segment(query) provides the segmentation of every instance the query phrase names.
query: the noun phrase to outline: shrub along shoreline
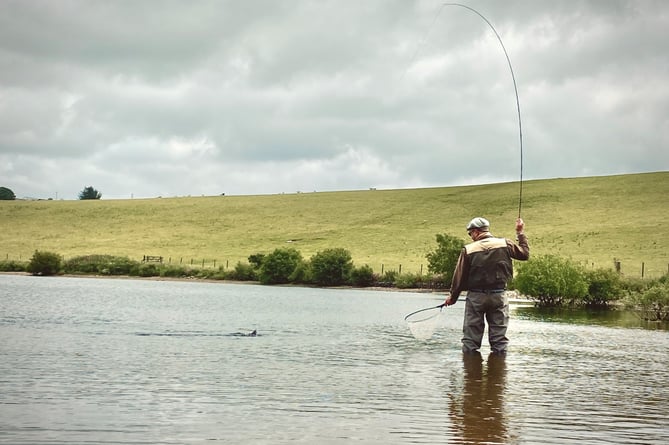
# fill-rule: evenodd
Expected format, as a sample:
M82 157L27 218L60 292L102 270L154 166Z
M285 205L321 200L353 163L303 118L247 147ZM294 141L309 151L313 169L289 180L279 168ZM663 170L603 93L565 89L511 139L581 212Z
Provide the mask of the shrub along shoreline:
M295 285L321 287L381 288L386 290L447 291L450 287L450 274L446 272L434 272L434 266L428 274L403 273L388 270L382 275L376 274L369 265L355 266L348 251L340 248L326 249L305 260L297 250L285 247L266 254L251 254L247 263L239 262L232 270L221 267L214 269L140 261L109 255L84 255L65 260L54 252L36 251L30 261L0 261L0 272L25 273L42 276L51 275L146 278L161 279L223 281L241 283L257 283L265 285ZM636 312L644 321L669 321L669 274L657 279L634 279L626 278L612 270L587 270L581 265L570 260L546 254L517 264L517 272L509 287L541 307L583 307L601 309L623 308ZM459 248L455 245L453 251L443 254L451 256L457 253ZM435 256L439 249L429 255ZM437 263L444 263L442 258Z

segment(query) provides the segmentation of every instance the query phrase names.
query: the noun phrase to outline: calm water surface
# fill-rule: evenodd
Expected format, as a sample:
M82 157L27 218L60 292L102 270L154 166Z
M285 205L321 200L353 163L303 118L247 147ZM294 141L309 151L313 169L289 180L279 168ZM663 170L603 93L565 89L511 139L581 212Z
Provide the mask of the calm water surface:
M514 307L510 331L511 349L506 360L488 356L487 344L480 355L464 359L459 351L463 302L445 310L440 329L430 341L414 340L403 320L405 313L442 302L437 295L351 290L331 290L210 283L74 278L52 278L0 275L0 443L25 444L270 444L293 443L344 444L550 443L557 444L669 444L669 332L661 330L623 327L635 322L601 322L590 318L573 320L538 313L532 308ZM238 336L257 329L257 337Z

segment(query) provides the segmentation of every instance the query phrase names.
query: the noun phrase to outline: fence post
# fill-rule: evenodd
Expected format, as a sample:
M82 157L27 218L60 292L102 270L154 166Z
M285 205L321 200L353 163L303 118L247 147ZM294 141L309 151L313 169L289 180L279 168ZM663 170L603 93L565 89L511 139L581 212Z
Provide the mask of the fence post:
M402 266L403 265L399 264L399 273L400 275L402 270Z
M641 278L644 278L645 264L646 263L642 262L641 273Z
M384 273L384 265L382 262L381 267L381 275L385 274Z

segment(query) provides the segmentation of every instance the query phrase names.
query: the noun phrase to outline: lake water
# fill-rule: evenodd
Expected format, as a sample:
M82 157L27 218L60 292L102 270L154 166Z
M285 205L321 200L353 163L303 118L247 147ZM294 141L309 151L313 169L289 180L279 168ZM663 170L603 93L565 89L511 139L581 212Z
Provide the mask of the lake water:
M23 444L350 444L458 444L462 443L561 444L669 444L669 332L655 329L626 328L592 318L564 322L564 317L545 317L531 308L517 307L512 310L510 353L504 360L489 356L486 343L480 357L463 358L460 347L463 301L445 310L441 326L430 341L415 340L402 318L411 311L441 303L439 295L357 290L332 290L213 283L21 276L1 275L0 280L0 443ZM256 338L239 335L257 329Z

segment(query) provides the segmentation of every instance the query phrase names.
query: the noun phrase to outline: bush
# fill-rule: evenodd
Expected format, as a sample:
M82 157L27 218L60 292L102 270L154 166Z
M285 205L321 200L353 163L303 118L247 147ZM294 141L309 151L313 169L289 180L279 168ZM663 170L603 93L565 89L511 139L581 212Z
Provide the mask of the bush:
M26 271L34 275L41 275L43 276L54 275L60 272L62 261L62 257L56 253L45 251L35 251L27 266Z
M402 274L398 274L395 280L395 285L397 288L404 289L420 288L425 278L421 275L416 273L406 273Z
M520 263L518 267L518 274L514 280L514 287L522 293L536 300L537 305L545 307L561 306L565 301L572 302L578 301L588 294L588 283L583 268L570 260L564 259L551 255L535 257L532 261Z
M224 268L219 266L218 268L204 268L190 269L191 274L186 276L204 279L221 280L226 279L227 275Z
M635 293L644 291L651 283L641 278L633 277L626 277L621 279L621 285L623 289L629 293Z
M348 282L350 274L353 268L353 264L351 255L346 249L340 248L329 248L315 254L310 261L311 278L315 284L323 286L336 286L344 284Z
M127 257L110 256L109 260L105 267L100 269L100 273L104 275L130 275L134 273L138 270L140 264L138 261L130 259Z
M450 283L461 251L464 246L464 242L459 238L446 234L436 234L436 240L438 245L436 249L426 255L428 263L428 271L437 274L441 274L445 282Z
M16 198L14 192L10 189L6 187L0 187L0 200L15 200Z
M160 276L160 272L159 268L156 264L150 263L143 263L138 266L137 271L137 275L141 277L149 277Z
M258 279L258 274L256 270L253 265L240 262L238 262L233 270L225 275L226 279L241 281L254 281Z
M156 269L161 277L178 278L190 277L198 275L198 270L193 268L175 265L165 265L158 267L156 264Z
M641 292L636 292L630 295L627 300L627 306L637 311L640 315L642 319L649 321L669 321L669 282L658 280L651 284Z
M310 284L314 282L312 275L310 264L304 261L300 261L293 272L288 278L289 282L293 283L306 284Z
M126 257L120 257L109 255L86 255L74 257L65 261L63 265L63 272L71 274L75 274L79 273L84 274L117 275L130 275L139 268L139 263Z
M77 256L64 261L63 266L63 270L65 273L72 274L80 273L85 274L97 274L98 272L101 255L90 255L86 256Z
M426 286L431 289L448 289L451 284L446 282L442 274L432 274L425 277L423 281Z
M385 287L391 287L395 285L395 282L399 274L397 271L393 270L388 270L383 273L383 275L378 279L380 280L376 283L380 286Z
M28 263L24 261L8 260L0 261L0 272L25 272L28 265Z
M264 259L266 255L262 253L257 253L249 256L248 259L249 264L251 264L255 269L259 269L261 266Z
M97 200L101 199L101 193L91 186L87 186L89 187L86 187L80 192L78 196L80 200Z
M368 287L373 285L376 279L372 267L366 264L359 267L353 267L350 273L350 277L349 278L350 282L353 286L364 287Z
M402 289L407 289L430 288L428 289L445 288L441 274L431 275L432 274L424 275L417 273L405 273L397 275L394 282L396 287Z
M259 272L259 281L263 284L281 284L290 282L290 278L297 266L304 261L300 252L293 248L278 248L271 253L265 256L262 262Z
M588 282L588 290L587 295L582 299L586 306L593 307L606 307L610 302L618 300L622 298L624 292L619 273L612 270L600 269L595 270L586 272L586 279Z

